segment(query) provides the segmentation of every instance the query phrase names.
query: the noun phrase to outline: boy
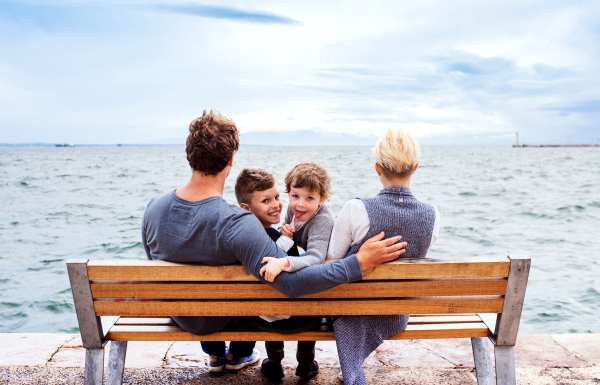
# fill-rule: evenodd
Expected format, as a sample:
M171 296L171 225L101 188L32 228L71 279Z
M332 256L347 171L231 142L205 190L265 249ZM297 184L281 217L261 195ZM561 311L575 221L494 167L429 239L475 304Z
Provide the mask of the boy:
M280 259L267 257L263 261L266 265L262 268L260 274L265 274L265 279L272 282L281 271L295 271L312 264L324 262L329 238L334 220L330 212L323 204L330 194L329 178L325 170L315 163L302 163L287 174L285 181L290 200L286 221L289 225L283 227L284 236L270 226L279 222L282 205L273 175L262 169L244 169L237 178L235 189L236 198L241 207L254 213L270 236L282 249L287 250L290 257ZM299 327L308 329L320 322L320 317L263 316L255 322L256 326L264 330L287 334L299 331ZM284 377L281 361L284 356L284 343L281 341L265 342L268 358L261 364L261 371L269 378L277 381ZM297 352L298 366L295 374L306 379L318 374L318 365L314 358L315 341L299 341ZM299 258L296 243L292 240L295 232L300 244L306 251L306 255Z

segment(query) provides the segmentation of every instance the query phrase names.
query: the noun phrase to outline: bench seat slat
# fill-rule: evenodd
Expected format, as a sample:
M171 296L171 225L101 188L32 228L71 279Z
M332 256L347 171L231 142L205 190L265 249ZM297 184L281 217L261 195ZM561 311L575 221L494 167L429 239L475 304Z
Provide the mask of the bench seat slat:
M299 300L277 301L177 301L94 301L95 310L97 316L118 315L124 317L196 316L247 316L270 315L380 315L397 314L424 314L483 313L502 313L503 298L499 296L476 298L462 297L407 299L383 299L320 301L303 301Z
M174 283L120 283L92 284L91 288L94 299L120 298L134 299L280 299L288 299L285 295L267 285L260 283ZM412 280L383 282L379 281L372 281L344 284L317 294L301 297L305 299L310 298L323 298L327 299L344 298L378 298L476 295L505 295L507 279L483 279L481 280L464 280L416 281Z
M159 261L146 261L126 260L122 261L106 260L88 261L87 269L90 281L258 281L242 265L234 265L214 267ZM466 258L422 259L401 259L381 265L363 277L363 280L414 279L463 278L498 278L507 277L510 265L509 257L464 257ZM394 265L402 265L401 269Z
M482 322L481 318L477 315L467 316L460 315L456 316L452 315L453 316L411 316L409 319L409 325L414 324L433 324L456 323L475 323ZM116 325L141 325L156 326L167 325L176 326L175 322L169 318L120 318L116 323Z
M197 336L186 332L177 326L161 325L162 326L116 325L109 332L107 336L110 340L119 341L245 341L262 341L266 340L273 341L336 340L333 331L312 331L296 334L288 335L258 331L224 331L205 336ZM455 338L486 337L492 334L484 323L478 323L409 325L406 330L388 339L422 339Z

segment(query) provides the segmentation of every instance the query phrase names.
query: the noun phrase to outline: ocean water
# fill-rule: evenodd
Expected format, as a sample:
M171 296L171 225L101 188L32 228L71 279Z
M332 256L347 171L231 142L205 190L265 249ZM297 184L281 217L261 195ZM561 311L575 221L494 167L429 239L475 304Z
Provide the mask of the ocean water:
M532 265L520 329L521 333L600 333L600 148L423 147L418 171L413 176L411 188L417 198L435 204L441 213L441 235L427 256L489 256L526 254L532 257ZM183 186L191 175L182 146L157 147L0 148L0 332L74 332L78 331L65 263L70 258L103 259L146 259L141 243L140 226L145 206L151 197ZM224 192L226 200L235 204L233 189L235 177L243 167L261 167L273 171L281 182L286 171L301 160L316 160L329 170L335 192L328 205L336 215L346 201L355 197L375 195L381 188L368 147L279 147L241 146Z

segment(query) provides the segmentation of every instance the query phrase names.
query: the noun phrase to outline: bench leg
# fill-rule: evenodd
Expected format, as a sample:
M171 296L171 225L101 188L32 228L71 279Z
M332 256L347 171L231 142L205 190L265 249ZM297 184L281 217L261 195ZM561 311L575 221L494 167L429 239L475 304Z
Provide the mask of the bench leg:
M120 385L122 384L127 345L127 341L111 341L111 346L109 356L107 371L106 385Z
M84 385L103 385L104 353L104 348L94 349L90 349L86 349L85 362L85 372Z
M471 338L473 354L478 385L495 385L493 367L491 354L490 352L488 338L486 337L478 337L476 338Z
M514 346L495 346L496 377L496 385L516 385L515 363L514 360Z

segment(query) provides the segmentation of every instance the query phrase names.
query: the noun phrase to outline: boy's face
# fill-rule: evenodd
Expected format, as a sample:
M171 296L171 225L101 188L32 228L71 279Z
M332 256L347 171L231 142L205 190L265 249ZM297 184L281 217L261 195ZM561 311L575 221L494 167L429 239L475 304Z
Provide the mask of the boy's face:
M282 207L279 191L276 185L271 188L263 191L255 191L253 192L251 201L249 205L242 203L241 207L250 211L259 219L264 228L270 228L273 224L277 224L280 222L280 218Z
M289 198L289 204L294 214L294 218L299 222L303 222L307 220L316 212L320 205L324 203L326 197L321 197L321 193L310 191L306 188L300 188L290 187Z

